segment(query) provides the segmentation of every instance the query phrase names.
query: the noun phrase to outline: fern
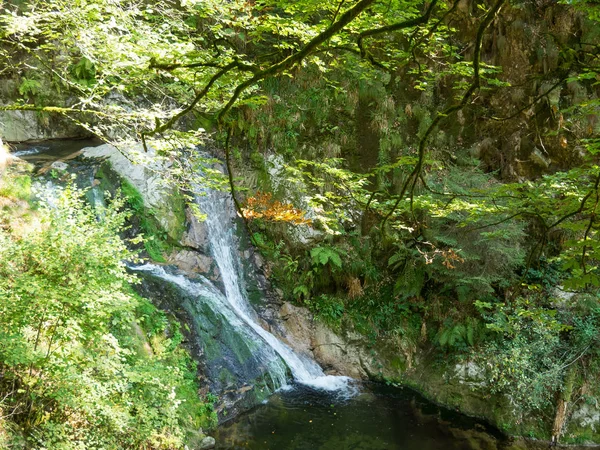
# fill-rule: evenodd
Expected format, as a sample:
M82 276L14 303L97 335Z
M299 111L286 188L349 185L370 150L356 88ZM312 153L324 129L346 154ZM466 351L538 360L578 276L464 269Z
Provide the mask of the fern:
M420 295L425 283L425 271L423 265L414 260L406 261L404 268L398 277L394 288L394 292L401 295L405 298L418 296Z
M477 324L475 320L468 318L466 323L452 323L447 326L443 326L438 333L436 341L441 348L457 348L461 347L474 346Z
M342 261L340 255L337 250L331 247L316 247L311 250L310 254L314 265L319 265L324 266L330 264L338 268L342 269Z
M18 90L21 95L25 97L26 96L34 96L38 95L41 91L42 86L40 82L36 80L25 78L23 78Z

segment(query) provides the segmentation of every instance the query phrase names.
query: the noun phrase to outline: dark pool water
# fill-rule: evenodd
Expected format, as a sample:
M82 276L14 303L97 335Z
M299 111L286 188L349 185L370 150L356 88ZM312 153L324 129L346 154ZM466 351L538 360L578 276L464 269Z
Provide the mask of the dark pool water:
M222 426L216 431L217 449L302 450L421 450L446 449L451 450L508 449L513 446L496 430L485 424L432 404L412 390L375 385L363 386L360 394L350 399L342 400L329 394L302 387L273 395L266 404L260 406Z

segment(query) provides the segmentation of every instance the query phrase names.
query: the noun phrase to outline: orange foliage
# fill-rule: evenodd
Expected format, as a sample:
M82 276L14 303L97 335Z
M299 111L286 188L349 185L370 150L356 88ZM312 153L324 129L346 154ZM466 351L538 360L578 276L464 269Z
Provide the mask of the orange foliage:
M290 204L284 204L276 200L273 202L271 193L264 193L258 192L255 196L248 198L242 210L244 217L249 220L260 219L275 222L282 222L291 223L296 225L305 224L309 225L313 222L305 217L305 212L300 209L294 207Z
M444 250L438 249L434 249L432 252L428 253L417 250L424 256L426 264L432 264L437 256L441 256L443 260L442 263L447 269L456 269L455 263L464 263L464 259L452 249Z

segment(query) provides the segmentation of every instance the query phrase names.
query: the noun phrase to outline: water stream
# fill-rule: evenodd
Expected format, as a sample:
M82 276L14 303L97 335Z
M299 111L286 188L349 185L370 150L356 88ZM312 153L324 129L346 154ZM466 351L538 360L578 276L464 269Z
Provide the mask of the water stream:
M229 194L216 191L201 192L197 199L201 211L207 215L206 224L210 250L219 269L224 290L224 294L209 280L204 277L191 280L180 274L170 273L160 266L149 264L135 268L135 270L150 272L156 277L175 284L192 296L210 299L214 306L243 337L247 341L254 341L261 352L259 356L270 369L272 379L281 387L288 385L285 374L288 367L294 382L320 389L337 392L345 396L352 396L357 391L349 377L326 375L317 363L307 356L299 354L268 331L261 327L256 313L249 303L243 282L242 266L234 233L234 225L232 219L232 204Z
M201 211L207 215L206 223L210 248L220 271L225 290L227 302L239 318L244 322L281 357L289 368L295 382L326 390L341 390L349 393L351 379L347 377L326 375L315 361L303 355L299 355L269 332L260 326L255 312L250 305L242 285L243 277L237 249L233 234L233 227L230 219L231 202L228 194L216 191L209 191L197 197Z

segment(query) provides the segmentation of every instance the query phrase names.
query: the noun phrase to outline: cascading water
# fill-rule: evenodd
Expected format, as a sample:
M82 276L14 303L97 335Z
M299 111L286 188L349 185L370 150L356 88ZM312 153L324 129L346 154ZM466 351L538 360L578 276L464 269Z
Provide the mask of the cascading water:
M254 379L262 373L268 374L273 389L278 389L287 383L287 368L276 352L262 340L258 339L253 329L240 319L223 294L211 281L201 276L191 279L169 268L152 264L145 264L131 267L133 271L144 272L152 277L168 283L178 290L177 301L186 304L182 305L196 321L196 332L205 331L198 337L206 348L209 344L208 340L219 342L218 347L224 347L215 351L221 355L210 364L209 375L214 379L219 378L225 364L227 370L246 372L237 379ZM205 348L205 358L216 352ZM234 387L221 384L220 389L230 389ZM227 349L232 353L231 358L224 355ZM150 290L155 290L155 286L151 286Z
M275 387L280 388L287 385L286 372L288 367L295 382L318 389L338 392L344 396L352 396L356 391L349 377L325 375L317 363L305 356L298 354L258 324L258 316L249 304L243 284L243 272L233 232L231 195L216 191L204 191L196 198L201 211L207 215L205 222L210 249L220 273L225 295L209 280L202 276L192 280L180 274L174 274L159 266L149 264L131 268L134 270L148 272L154 276L173 284L197 301L209 302L213 314L217 313L238 333L245 343L254 347L253 355L269 373Z
M207 215L205 223L207 227L210 248L220 271L225 290L226 299L238 317L254 330L285 362L290 369L296 382L320 389L348 391L351 379L347 377L325 375L317 363L310 359L299 355L269 332L261 327L258 323L256 313L250 306L241 283L243 279L239 258L233 235L233 228L230 220L231 202L229 195L218 191L206 191L196 198L202 212Z

